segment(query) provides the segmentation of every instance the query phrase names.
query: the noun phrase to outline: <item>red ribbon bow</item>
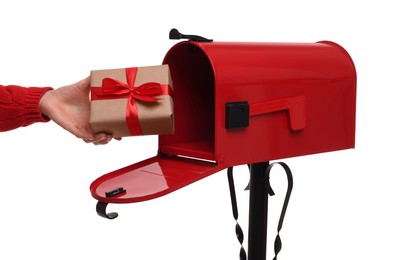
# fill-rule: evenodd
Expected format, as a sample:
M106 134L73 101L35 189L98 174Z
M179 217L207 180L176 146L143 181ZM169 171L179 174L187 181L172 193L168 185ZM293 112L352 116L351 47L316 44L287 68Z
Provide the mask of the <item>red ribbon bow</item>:
M102 90L104 94L115 95L121 95L126 96L128 93L131 104L135 99L140 100L147 102L154 102L160 99L153 97L162 94L161 84L156 82L145 83L135 88L132 84L122 82L118 80L110 78L104 78L102 82Z

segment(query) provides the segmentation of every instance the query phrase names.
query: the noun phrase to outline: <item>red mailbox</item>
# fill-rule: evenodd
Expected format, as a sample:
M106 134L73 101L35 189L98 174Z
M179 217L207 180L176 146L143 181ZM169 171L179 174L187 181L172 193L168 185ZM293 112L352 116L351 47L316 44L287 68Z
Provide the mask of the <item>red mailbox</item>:
M352 148L355 144L356 80L356 70L351 58L344 48L333 42L325 41L314 43L270 43L197 41L190 40L179 42L170 49L163 60L163 64L169 65L174 86L175 134L159 136L158 152L156 156L104 175L93 182L90 188L93 198L105 203L132 203L151 199L164 195L226 168L233 166Z
M90 189L93 197L98 200L97 214L110 219L117 217L117 212L106 213L107 203L131 203L157 198L227 168L234 219L238 218L232 166L248 164L250 169L250 199L248 247L249 260L260 260L266 258L266 247L268 195L274 195L269 183L269 174L273 165L280 164L286 171L289 183L278 227L278 235L275 241L275 255L280 251L281 243L279 235L292 187L292 174L285 163L268 163L272 160L353 148L355 143L356 87L356 69L349 54L338 44L327 41L312 43L263 43L241 42L214 42L198 36L183 35L173 28L170 33L170 39L190 38L173 45L162 62L169 65L174 88L174 97L175 134L159 136L158 151L156 156L101 176L91 184ZM235 229L239 243L243 243L243 233L238 223ZM247 259L242 245L239 259Z

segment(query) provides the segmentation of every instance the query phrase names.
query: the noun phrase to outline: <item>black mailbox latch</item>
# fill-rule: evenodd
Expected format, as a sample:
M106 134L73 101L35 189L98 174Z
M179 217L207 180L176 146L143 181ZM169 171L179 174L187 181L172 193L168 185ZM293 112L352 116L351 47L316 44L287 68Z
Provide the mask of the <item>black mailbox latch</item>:
M105 192L106 197L113 197L121 194L126 192L126 190L122 187L118 187L120 188L117 188L111 191Z
M247 101L240 101L238 102L230 102L226 103L225 108L225 118L226 116L225 127L228 129L240 128L244 128L249 126L249 105Z

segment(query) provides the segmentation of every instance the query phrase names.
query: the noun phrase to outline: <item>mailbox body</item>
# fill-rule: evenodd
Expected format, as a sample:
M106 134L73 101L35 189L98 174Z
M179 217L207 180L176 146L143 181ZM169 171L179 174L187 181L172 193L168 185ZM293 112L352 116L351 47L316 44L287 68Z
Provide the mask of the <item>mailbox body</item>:
M93 182L90 188L93 197L100 201L114 203L129 203L152 199L174 191L230 166L260 162L345 149L354 148L355 141L356 89L356 71L352 59L342 47L333 42L301 43L200 42L183 41L174 45L166 54L163 63L169 65L174 86L174 98L175 134L159 136L158 152L156 156L104 175ZM121 186L127 191L114 197L104 196L107 192ZM227 117L234 121L230 123Z
M199 42L186 41L179 43L170 49L163 62L169 64L174 82L174 89L176 133L172 135L160 136L159 143L161 152L184 155L214 161L230 166L345 149L354 147L355 141L356 75L354 64L346 51L337 44L330 42L306 43L245 43ZM230 102L244 102L248 102L250 113L248 127L226 128L226 104ZM255 112L261 105L261 111Z

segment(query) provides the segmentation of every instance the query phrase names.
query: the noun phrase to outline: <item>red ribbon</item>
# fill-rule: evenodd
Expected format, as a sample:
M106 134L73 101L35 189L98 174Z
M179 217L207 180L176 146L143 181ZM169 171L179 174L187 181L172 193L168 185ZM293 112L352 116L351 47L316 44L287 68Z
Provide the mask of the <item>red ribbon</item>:
M133 68L125 68L127 84L118 80L110 78L104 78L102 81L102 87L97 92L96 88L92 88L92 99L98 99L99 97L106 98L123 98L128 97L128 103L126 109L126 122L131 135L143 135L139 122L137 105L136 104L136 100L140 100L146 102L155 102L161 99L154 97L160 95L170 95L170 88L168 84L162 84L155 82L149 82L138 86L134 86L137 72L137 67Z

